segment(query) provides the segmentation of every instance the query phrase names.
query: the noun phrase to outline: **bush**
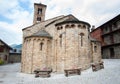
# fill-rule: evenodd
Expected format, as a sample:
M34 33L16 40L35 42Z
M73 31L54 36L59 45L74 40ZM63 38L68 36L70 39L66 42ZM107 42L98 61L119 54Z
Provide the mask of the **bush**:
M0 65L4 64L4 62L1 58L0 61Z

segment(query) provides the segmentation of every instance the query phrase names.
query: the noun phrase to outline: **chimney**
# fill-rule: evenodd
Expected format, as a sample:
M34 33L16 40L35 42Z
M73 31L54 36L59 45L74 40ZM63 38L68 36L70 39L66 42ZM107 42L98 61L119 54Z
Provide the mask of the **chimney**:
M91 31L93 31L95 29L95 25L92 25Z

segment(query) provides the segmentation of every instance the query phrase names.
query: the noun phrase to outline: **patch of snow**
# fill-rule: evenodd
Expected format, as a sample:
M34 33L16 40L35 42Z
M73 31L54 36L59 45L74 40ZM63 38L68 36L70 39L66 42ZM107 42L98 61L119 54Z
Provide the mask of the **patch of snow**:
M9 65L0 66L0 84L75 84L73 83L78 84L120 84L120 59L106 59L102 60L104 61L104 66L105 68L95 72L92 71L92 68L89 69L81 72L81 75L77 75L66 77L65 78L64 74L58 74L52 73L50 78L40 78L42 77L35 78L35 75L34 74L30 74L20 73L20 63L8 64Z

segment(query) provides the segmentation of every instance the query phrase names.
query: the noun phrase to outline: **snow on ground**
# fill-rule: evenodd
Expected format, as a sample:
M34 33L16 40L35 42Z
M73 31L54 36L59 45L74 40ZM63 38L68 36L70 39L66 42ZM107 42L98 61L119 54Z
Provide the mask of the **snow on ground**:
M81 75L77 75L66 77L65 78L64 74L58 74L52 73L50 78L36 78L35 79L34 74L28 74L20 73L20 63L9 64L7 65L0 66L0 84L120 84L120 59L106 59L105 58L104 63L105 68L96 72L93 72L91 68L87 70L81 72Z

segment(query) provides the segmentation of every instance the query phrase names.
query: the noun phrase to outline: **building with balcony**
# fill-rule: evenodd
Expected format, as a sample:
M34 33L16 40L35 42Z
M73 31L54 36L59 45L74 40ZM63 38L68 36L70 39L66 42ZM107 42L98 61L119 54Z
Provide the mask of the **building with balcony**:
M0 60L3 60L5 62L3 63L8 63L9 61L9 51L13 49L3 41L0 39Z
M120 58L120 13L119 15L110 20L97 28L91 32L91 36L95 38L100 41L101 41L102 45L102 57L105 58Z

